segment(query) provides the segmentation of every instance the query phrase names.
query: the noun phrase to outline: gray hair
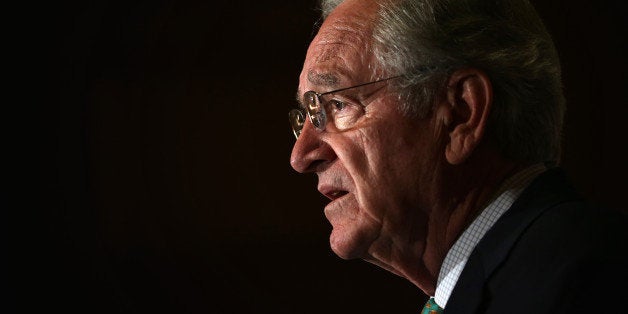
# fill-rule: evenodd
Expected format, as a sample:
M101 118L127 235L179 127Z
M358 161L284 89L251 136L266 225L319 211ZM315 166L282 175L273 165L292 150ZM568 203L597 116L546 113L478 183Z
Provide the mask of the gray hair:
M380 68L389 73L404 74L405 80L401 83L400 104L403 111L410 115L425 116L432 108L438 95L446 86L446 80L455 70L465 67L474 67L483 71L490 77L494 92L494 101L489 119L487 135L494 139L506 158L525 162L558 161L560 157L561 135L565 104L563 93L559 58L550 36L533 6L526 0L507 0L497 1L475 0L387 0L381 2L380 16L374 31L375 57ZM342 0L321 0L323 17L327 16Z
M344 1L345 0L321 0L320 2L320 6L322 13L322 17L325 18L329 15L334 8Z

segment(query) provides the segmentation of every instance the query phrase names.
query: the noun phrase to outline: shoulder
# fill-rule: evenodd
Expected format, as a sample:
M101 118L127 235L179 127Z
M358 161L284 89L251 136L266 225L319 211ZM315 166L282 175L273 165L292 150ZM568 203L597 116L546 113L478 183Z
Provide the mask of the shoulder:
M624 212L610 209L587 201L573 188L564 172L559 168L554 168L541 175L525 190L506 215L510 216L510 222L506 216L503 222L520 227L520 235L515 247L521 247L523 243L533 244L537 247L546 247L550 249L569 249L571 246L563 247L564 243L578 243L579 250L582 254L583 245L588 244L607 245L613 243L617 244L617 237L625 236L628 232L628 215Z
M625 214L588 204L572 187L561 169L552 169L542 174L529 185L511 207L486 234L473 251L447 305L449 313L467 313L477 311L483 313L587 313L591 311L591 300L602 297L599 301L604 304L605 312L622 312L625 288L623 284L628 281L626 250L628 239L628 222Z
M626 251L628 240L628 221L625 214L590 204L582 200L572 199L556 203L543 211L523 230L507 256L488 281L487 287L495 306L499 308L501 302L524 304L530 304L529 299L536 300L535 305L550 309L555 313L579 313L580 309L590 309L590 301L597 297L603 297L600 301L608 307L620 309L619 300L623 300L623 282L628 279L628 273L625 267L628 263ZM522 313L528 310L521 309Z
M615 211L590 204L583 201L569 201L552 206L543 212L526 227L513 247L508 260L519 257L528 260L532 260L536 257L544 269L548 269L552 262L567 264L579 261L596 260L605 260L612 256L620 258L625 256L624 252L627 246L628 234L628 223L627 216L619 211Z
M535 214L527 217L531 220L524 224L519 236L512 248L509 259L513 257L536 257L544 259L546 269L549 262L565 260L562 263L573 263L577 261L596 259L604 259L610 256L617 258L627 256L624 252L628 242L628 215L624 212L612 209L590 202L579 196L569 183L564 173L558 169L548 172L529 188L521 198L519 207L512 210L521 212L521 217L525 217L529 209L537 209Z
M562 251L577 248L578 254L587 255L588 251L612 245L620 245L620 238L625 238L628 228L628 218L624 213L595 205L582 200L572 200L553 205L545 210L523 231L516 247L524 249L532 245L536 247Z

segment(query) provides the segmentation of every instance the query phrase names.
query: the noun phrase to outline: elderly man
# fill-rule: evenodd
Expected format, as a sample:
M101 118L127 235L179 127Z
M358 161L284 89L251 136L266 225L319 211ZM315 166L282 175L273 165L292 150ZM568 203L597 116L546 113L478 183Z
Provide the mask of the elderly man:
M331 200L323 211L333 228L330 237L331 250L344 259L361 258L407 279L431 297L423 313L489 313L620 313L626 280L626 223L623 216L588 206L569 185L558 167L564 106L558 57L551 39L531 4L524 0L493 1L473 0L406 0L384 1L348 0L322 2L324 22L309 48L299 80L298 95L300 106L289 113L296 140L290 162L297 172L317 174L319 191Z

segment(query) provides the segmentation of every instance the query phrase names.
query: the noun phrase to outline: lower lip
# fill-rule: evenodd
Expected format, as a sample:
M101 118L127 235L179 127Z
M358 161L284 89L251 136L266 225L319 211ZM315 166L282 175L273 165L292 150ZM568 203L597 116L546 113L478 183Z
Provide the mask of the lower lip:
M332 210L331 207L335 207L337 206L339 202L340 202L347 198L346 197L350 195L350 193L347 193L343 195L330 201L325 207L325 211Z

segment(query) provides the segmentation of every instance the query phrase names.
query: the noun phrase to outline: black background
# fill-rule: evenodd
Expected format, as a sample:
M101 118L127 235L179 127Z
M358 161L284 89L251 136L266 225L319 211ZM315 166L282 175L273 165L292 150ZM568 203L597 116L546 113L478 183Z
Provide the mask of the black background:
M237 2L181 1L100 1L58 2L6 11L17 18L9 23L8 66L15 70L6 86L17 101L8 101L5 122L7 182L4 201L9 215L6 240L12 250L5 261L8 306L15 312L45 311L75 313L417 313L426 297L408 282L362 261L343 261L331 252L327 243L330 228L321 211L326 201L315 191L316 177L294 173L288 163L293 140L286 113L293 106L298 76L317 17L314 1ZM624 210L626 167L626 33L620 1L539 1L534 1L556 41L562 61L568 109L565 128L563 165L576 186L591 200Z

